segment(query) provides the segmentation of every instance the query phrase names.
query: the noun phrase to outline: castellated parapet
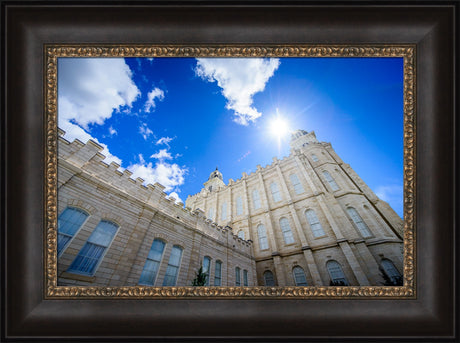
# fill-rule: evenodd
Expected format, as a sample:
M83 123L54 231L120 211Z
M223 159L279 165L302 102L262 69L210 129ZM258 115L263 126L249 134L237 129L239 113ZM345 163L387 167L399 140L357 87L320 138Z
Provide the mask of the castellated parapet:
M122 286L137 285L142 273L154 239L158 239L165 243L162 259L153 284L161 286L166 274L171 250L176 246L182 249L181 261L176 280L176 285L190 285L205 256L209 256L213 262L220 261L222 265L220 281L222 285L234 285L236 274L228 268L238 268L246 275L248 285L254 285L256 281L252 253L252 242L237 237L230 227L224 227L206 219L202 211L198 209L191 210L184 208L182 203L177 203L164 192L165 187L158 183L145 185L142 178L132 179L132 173L128 170L120 171L120 165L114 162L108 164L104 162L105 156L101 154L103 147L91 140L85 144L78 140L69 142L62 137L64 133L61 129L58 144L58 205L60 214L68 208L81 210L89 216L59 255L58 272L60 285L81 285ZM113 222L119 227L109 247L105 249L104 255L93 273L80 273L70 269L90 237L101 220ZM215 270L210 270L210 281L215 279Z

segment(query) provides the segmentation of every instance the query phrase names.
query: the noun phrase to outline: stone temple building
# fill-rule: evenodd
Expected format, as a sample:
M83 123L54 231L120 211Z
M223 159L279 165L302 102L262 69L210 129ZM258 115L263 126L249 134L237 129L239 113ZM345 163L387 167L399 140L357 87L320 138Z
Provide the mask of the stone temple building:
M213 171L199 193L187 198L185 206L166 196L160 184L144 186L144 179L131 179L129 170L120 171L117 163L106 164L101 153L102 147L92 141L85 144L77 140L69 142L64 139L62 130L58 142L58 285L132 286L190 286L201 265L207 276L206 283L210 286L278 286L367 285L400 284L402 280L403 260L403 222L387 203L377 197L348 164L343 162L329 143L319 142L313 132L298 130L291 134L291 154L280 160L274 158L273 163L250 174L243 173L241 179L224 183L222 174L217 170Z

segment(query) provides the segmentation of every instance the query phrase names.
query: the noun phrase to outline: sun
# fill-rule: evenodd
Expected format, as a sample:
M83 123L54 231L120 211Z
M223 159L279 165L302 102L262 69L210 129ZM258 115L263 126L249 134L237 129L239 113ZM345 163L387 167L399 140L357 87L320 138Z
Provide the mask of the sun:
M276 117L271 121L270 126L270 133L279 138L280 138L286 135L289 131L289 126L286 120L280 117Z

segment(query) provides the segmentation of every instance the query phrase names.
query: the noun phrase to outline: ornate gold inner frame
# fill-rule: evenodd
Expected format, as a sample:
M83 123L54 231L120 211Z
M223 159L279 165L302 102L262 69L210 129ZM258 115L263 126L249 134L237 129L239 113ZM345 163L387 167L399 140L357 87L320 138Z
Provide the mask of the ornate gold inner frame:
M45 121L46 125L45 168L45 253L45 298L151 298L172 299L195 298L279 298L283 299L330 298L388 298L411 299L416 298L415 267L415 172L415 156L416 150L415 131L415 89L416 85L415 60L416 54L415 45L368 45L350 46L326 45L271 45L255 46L222 45L210 46L132 45L96 45L92 46L76 45L48 45L44 47L45 59ZM289 287L147 287L141 286L111 287L57 286L57 93L57 62L59 57L330 57L402 57L404 61L404 238L404 286L374 286L330 287L325 286Z

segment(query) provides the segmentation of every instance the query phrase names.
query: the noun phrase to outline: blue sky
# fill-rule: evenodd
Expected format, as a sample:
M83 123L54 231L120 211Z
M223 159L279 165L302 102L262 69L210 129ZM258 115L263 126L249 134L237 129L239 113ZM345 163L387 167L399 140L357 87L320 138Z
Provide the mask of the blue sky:
M340 157L354 169L368 185L402 217L403 213L403 58L341 58L221 59L166 58L60 58L58 66L58 105L59 127L66 131L65 139L94 140L103 146L107 162L114 161L133 172L133 178L142 177L148 183L158 182L164 185L167 193L184 202L188 195L198 193L211 172L218 166L226 181L240 178L243 172L254 172L257 165L267 166L275 155L280 158L289 154L289 134L279 141L269 130L270 124L277 115L283 118L292 130L299 129L315 132L318 140L330 142Z

